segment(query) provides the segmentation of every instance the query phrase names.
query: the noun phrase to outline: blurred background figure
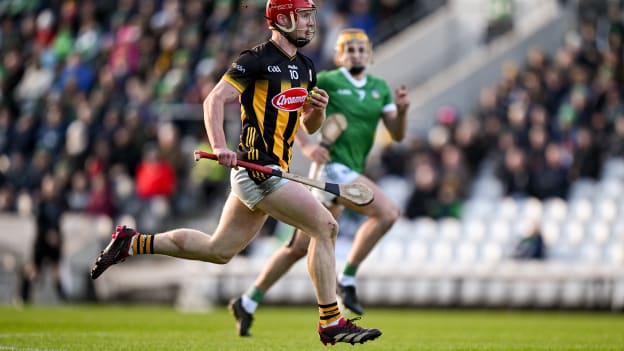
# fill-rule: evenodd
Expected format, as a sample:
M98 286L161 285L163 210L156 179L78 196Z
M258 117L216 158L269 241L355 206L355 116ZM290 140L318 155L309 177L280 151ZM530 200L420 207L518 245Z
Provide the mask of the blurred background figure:
M518 241L513 249L512 256L514 259L521 260L542 260L546 259L546 249L543 237L538 223L532 223L529 227L529 229L519 241Z
M39 193L38 205L35 210L36 224L36 235L34 244L34 258L24 266L20 293L23 302L28 303L32 302L32 289L33 285L42 275L48 268L53 280L54 285L56 289L58 299L65 300L65 295L61 281L59 266L61 261L62 243L62 236L60 222L66 207L64 200L61 196L59 187L56 180L53 175L47 174L43 176ZM14 233L11 235L19 235L19 233Z

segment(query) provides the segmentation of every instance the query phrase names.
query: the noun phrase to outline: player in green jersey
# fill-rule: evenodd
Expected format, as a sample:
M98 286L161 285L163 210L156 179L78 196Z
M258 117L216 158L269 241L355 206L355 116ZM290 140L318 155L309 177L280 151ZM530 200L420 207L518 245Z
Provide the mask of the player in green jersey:
M373 144L378 123L381 119L394 142L402 140L406 130L406 117L410 102L407 89L403 86L395 90L394 97L385 80L366 73L366 68L371 61L372 51L370 41L364 31L357 29L345 29L340 33L336 46L335 62L338 68L318 73L318 86L329 94L326 115L341 114L346 117L347 127L331 146L325 147L317 144L301 133L297 133L297 142L302 148L303 154L321 166L313 176L336 183L362 182L373 190L375 198L371 204L360 207L327 193L314 191L320 201L337 217L344 206L367 217L357 232L344 269L338 280L338 289L344 305L356 314L362 314L363 310L357 299L355 288L357 269L383 235L389 230L400 215L400 209L374 182L362 174L367 156ZM278 250L269 261L250 289L240 297L230 302L230 309L235 312L239 335L248 336L254 312L269 288L289 270L291 266L307 254L309 238L297 230L289 243Z

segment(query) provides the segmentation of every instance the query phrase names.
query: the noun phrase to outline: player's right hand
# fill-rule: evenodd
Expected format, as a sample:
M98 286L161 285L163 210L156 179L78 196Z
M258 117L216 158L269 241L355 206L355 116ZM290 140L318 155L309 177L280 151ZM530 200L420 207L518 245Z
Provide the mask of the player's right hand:
M227 148L215 148L214 147L213 152L217 157L218 159L218 163L224 166L233 168L237 169L237 155L234 151L230 150Z

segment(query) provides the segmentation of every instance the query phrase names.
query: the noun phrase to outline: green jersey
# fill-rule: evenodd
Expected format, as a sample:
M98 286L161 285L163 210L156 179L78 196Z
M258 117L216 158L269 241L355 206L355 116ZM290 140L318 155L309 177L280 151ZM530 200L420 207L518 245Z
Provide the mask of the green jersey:
M358 173L363 173L366 159L373 144L377 126L381 117L384 112L396 110L396 106L393 101L391 92L386 82L378 77L368 75L361 81L355 81L345 68L339 68L334 70L318 72L318 87L327 91L329 95L329 102L327 106L327 115L338 113L345 115L347 122L347 128L330 148L331 162L338 162L344 164Z

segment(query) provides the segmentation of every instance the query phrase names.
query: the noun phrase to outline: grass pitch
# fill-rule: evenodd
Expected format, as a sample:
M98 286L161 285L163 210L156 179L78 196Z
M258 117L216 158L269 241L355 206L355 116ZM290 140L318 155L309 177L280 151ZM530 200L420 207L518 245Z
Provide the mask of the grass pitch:
M241 338L235 335L233 319L224 306L204 314L185 314L168 307L138 306L108 306L70 305L66 306L38 306L19 308L0 305L0 350L47 351L74 350L209 350L298 351L327 349L319 342L316 332L317 312L314 306L297 308L263 306L257 311L251 338ZM454 350L624 350L624 315L615 313L511 311L394 309L369 309L359 324L381 329L383 334L379 339L362 345L339 344L328 348L338 350L374 350L395 351L417 350L421 351Z

